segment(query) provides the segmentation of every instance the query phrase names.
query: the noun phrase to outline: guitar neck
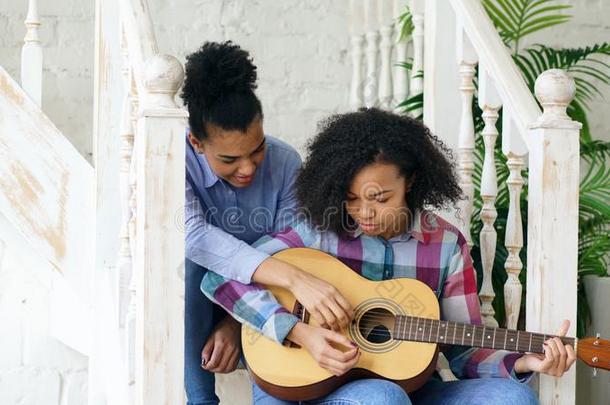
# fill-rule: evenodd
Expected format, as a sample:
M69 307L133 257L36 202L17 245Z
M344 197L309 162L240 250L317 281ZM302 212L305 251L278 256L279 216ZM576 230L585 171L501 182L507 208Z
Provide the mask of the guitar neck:
M398 340L425 342L506 350L518 352L544 353L543 343L556 335L551 335L515 330L474 325L440 320L407 316L396 316L394 332L394 338ZM563 343L574 346L575 338L560 337Z

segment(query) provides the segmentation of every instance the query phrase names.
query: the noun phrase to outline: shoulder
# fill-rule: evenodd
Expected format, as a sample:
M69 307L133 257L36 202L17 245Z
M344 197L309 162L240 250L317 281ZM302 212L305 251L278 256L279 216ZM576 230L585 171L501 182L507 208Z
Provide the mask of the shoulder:
M272 254L284 249L289 248L303 247L318 248L321 233L316 227L312 226L308 220L298 216L295 220L278 232L271 233L262 237L252 245L265 253Z
M294 147L283 141L277 138L267 135L266 138L267 147L267 151L270 161L274 164L281 163L285 165L301 165L301 158L299 154Z
M423 240L427 243L441 243L447 246L454 246L455 248L460 250L467 245L466 239L459 227L450 222L437 214L427 210L423 210L418 213L419 222L416 227L421 234ZM454 219L458 222L458 217Z

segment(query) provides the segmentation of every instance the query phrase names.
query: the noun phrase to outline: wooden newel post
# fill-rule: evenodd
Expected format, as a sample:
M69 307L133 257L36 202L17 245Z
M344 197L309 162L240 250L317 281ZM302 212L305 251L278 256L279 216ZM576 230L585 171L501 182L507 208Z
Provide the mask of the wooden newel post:
M163 405L184 403L183 382L183 342L184 282L182 278L184 261L184 233L181 221L184 204L184 171L186 112L175 104L174 98L183 81L184 73L182 66L176 58L166 55L155 55L146 64L144 75L147 97L141 101L142 107L138 121L138 129L135 143L137 183L136 279L137 287L135 401L137 405Z
M555 333L564 318L572 322L568 335L575 336L577 309L577 276L579 188L579 132L581 124L570 119L565 112L575 93L575 81L563 70L553 69L542 73L536 81L535 93L544 110L542 116L534 123L529 126L529 185L527 267L527 330ZM575 366L568 373L560 379L547 376L540 376L540 402L546 404L575 404Z

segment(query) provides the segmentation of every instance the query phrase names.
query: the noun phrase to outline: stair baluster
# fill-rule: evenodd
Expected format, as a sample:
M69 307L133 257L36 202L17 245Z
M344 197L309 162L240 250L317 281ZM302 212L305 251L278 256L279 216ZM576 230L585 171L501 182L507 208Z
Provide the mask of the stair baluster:
M498 327L498 323L495 319L492 304L495 295L491 281L497 241L497 233L494 224L497 214L495 203L498 188L495 161L495 145L498 134L496 123L499 116L498 112L502 105L501 100L497 92L492 78L488 73L485 65L479 64L479 105L483 111L483 118L485 125L482 134L485 145L485 151L480 193L483 201L483 205L480 215L483 226L480 235L480 245L482 265L484 270L482 287L480 293L481 303L481 313L485 326Z
M351 55L352 71L350 97L350 107L354 110L364 106L363 83L363 55L364 35L362 34L363 18L363 9L359 4L360 0L350 0L350 13L349 17L350 35Z
M380 63L379 84L378 91L379 107L388 110L392 107L393 90L392 77L392 60L394 43L393 42L394 26L389 8L391 5L389 0L379 0L378 7L378 19L380 27Z
M21 56L21 86L25 91L34 101L39 106L41 107L42 91L43 55L39 35L39 28L41 24L38 12L38 0L29 0L27 16L25 21L26 31Z
M424 53L424 15L425 5L423 0L410 0L409 4L412 15L414 27L413 36L413 63L410 81L410 97L423 93L423 87ZM414 111L413 114L415 116L419 115L422 111Z
M506 319L506 328L517 329L522 299L522 287L519 277L523 265L519 255L523 245L523 227L521 213L521 194L524 180L521 174L525 164L524 158L527 153L527 150L513 120L513 113L506 104L503 108L502 127L502 150L504 154L508 158L507 165L510 171L507 181L509 196L509 209L505 233L505 244L508 254L505 266L508 277L504 286L504 295Z
M407 61L408 42L402 38L401 25L398 20L400 16L406 9L406 0L394 0L393 5L394 29L394 47L395 51L393 77L393 92L392 107L399 113L402 109L396 107L408 97L408 71L402 66L399 65Z
M364 0L364 15L366 34L366 77L364 87L364 101L366 107L376 107L379 105L378 94L378 65L379 43L379 34L375 27L373 8L374 10L374 0Z
M478 58L462 27L458 24L457 31L457 60L459 65L461 104L461 114L458 141L458 164L459 184L466 198L459 202L460 215L462 222L462 230L469 246L473 246L470 228L473 209L474 193L474 184L472 178L474 170L474 153L475 143L472 107L473 96L475 89L473 82Z

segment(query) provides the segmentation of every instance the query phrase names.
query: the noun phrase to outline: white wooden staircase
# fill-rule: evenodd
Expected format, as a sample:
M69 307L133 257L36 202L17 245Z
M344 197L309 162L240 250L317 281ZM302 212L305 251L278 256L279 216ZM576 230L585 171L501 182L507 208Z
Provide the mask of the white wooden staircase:
M22 54L22 81L21 86L0 67L0 212L27 241L32 252L47 261L55 275L52 313L54 337L89 357L89 404L184 404L183 383L183 227L180 220L184 204L184 129L186 125L186 112L175 104L174 98L183 80L183 67L174 57L159 54L145 2L97 2L96 41L95 169L77 151L41 110L42 52L38 35L39 20L36 0L29 1L25 44ZM116 68L113 51L118 49L122 54L124 84L113 80L110 72ZM118 9L123 19L116 20ZM113 44L104 41L115 37Z

